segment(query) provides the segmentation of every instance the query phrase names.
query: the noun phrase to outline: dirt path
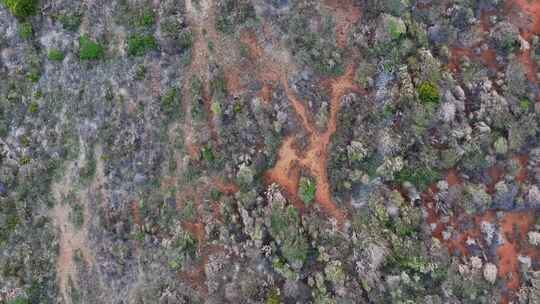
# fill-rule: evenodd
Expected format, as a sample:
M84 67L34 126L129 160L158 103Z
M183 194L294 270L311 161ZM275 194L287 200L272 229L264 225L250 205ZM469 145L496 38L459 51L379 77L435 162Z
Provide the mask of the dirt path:
M206 111L210 108L208 96L209 66L209 61L210 53L204 33L214 32L213 5L211 0L202 0L198 1L190 0L186 0L187 17L194 39L191 51L192 52L190 65L182 88L183 96L187 96L186 100L192 97L191 90L191 86L193 78L198 76L203 86L202 91L202 97L205 102ZM186 108L186 123L184 127L186 150L192 159L197 159L199 155L193 121L191 115L191 103L188 102Z
M88 245L89 223L91 216L89 206L89 194L99 191L103 176L97 178L103 172L102 165L96 171L96 178L93 183L86 189L82 190L74 197L83 208L83 222L82 227L78 228L74 225L70 217L71 206L66 203L66 198L77 186L74 182L78 180L78 175L77 164L81 165L86 162L85 153L81 152L78 159L67 164L65 173L61 181L52 184L51 189L55 202L55 206L51 211L50 215L59 230L59 252L56 266L57 278L61 295L63 296L65 303L71 303L70 288L69 283L70 279L75 283L78 276L76 266L73 258L76 251L80 252L85 263L90 269L95 265L94 254ZM101 157L101 148L96 148L96 157Z
M314 176L317 186L315 198L322 208L341 225L345 217L344 213L340 210L332 200L327 171L328 149L331 137L335 133L337 126L337 115L339 111L341 99L345 94L354 91L359 92L358 88L354 83L354 65L349 65L345 74L336 78L328 79L323 85L329 88L331 97L329 118L325 132L318 131L313 122L312 118L303 101L299 100L289 85L289 73L294 70L294 64L285 56L278 57L267 54L259 45L254 34L245 33L241 36L244 43L248 45L250 56L256 63L257 78L263 83L262 94L268 96L273 86L280 84L284 87L285 93L294 111L298 115L302 128L308 133L309 143L306 150L299 154L294 147L294 136L285 138L278 152L278 159L274 167L265 173L266 180L270 183L274 182L282 186L295 206L302 208L301 204L297 198L298 184L301 168L307 169ZM283 62L283 58L288 61Z
M341 98L348 93L359 89L353 84L354 68L350 64L345 75L335 78L329 79L323 84L328 88L331 95L330 114L325 132L318 131L305 105L305 101L299 100L289 85L289 76L295 69L295 65L279 39L272 37L264 37L269 41L273 41L276 47L270 49L261 47L256 34L249 30L242 30L239 40L247 46L250 60L247 69L254 71L256 79L263 84L260 94L265 101L269 101L273 88L280 85L284 88L287 98L298 117L302 127L308 133L309 141L307 149L300 154L295 151L293 137L285 138L278 153L278 160L275 166L265 174L267 182L276 182L286 190L295 205L301 207L296 198L300 168L308 169L316 180L317 188L315 196L316 200L327 213L341 224L346 216L338 209L332 199L327 170L328 149L331 137L336 130L337 119ZM227 55L227 43L220 39L215 30L215 6L212 0L201 0L198 6L191 0L187 0L186 5L190 24L195 38L192 50L193 56L186 83L184 85L184 92L189 92L189 81L193 75L198 75L202 81L205 93L205 103L210 104L208 89L209 75L208 71L209 59L213 56L220 60L226 74L226 82L229 93L234 94L242 89L239 70L231 68L237 65L238 59ZM336 19L336 31L338 43L345 47L349 28L360 18L360 12L351 1L336 1L328 0L325 4ZM187 150L193 158L198 151L196 147L192 122L188 114L187 125L185 129ZM205 36L213 42L214 48L210 52Z

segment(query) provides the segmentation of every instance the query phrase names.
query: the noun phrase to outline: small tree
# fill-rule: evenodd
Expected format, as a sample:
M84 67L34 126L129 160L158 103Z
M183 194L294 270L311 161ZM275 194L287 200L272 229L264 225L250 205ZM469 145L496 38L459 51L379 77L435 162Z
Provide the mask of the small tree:
M313 181L309 178L305 177L301 177L299 187L298 194L301 199L305 204L309 204L313 201L315 197L316 187L315 182Z
M424 103L438 103L440 98L439 94L438 89L433 83L429 82L423 82L418 88L417 90L420 101Z
M18 18L25 18L35 14L37 10L37 0L0 0L3 5L10 11L12 15Z

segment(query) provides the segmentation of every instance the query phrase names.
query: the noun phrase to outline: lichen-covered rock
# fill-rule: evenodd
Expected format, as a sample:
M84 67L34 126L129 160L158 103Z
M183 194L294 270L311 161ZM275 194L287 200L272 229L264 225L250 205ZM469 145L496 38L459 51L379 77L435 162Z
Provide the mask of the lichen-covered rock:
M497 278L497 273L498 271L497 266L491 263L486 263L484 266L483 273L484 279L492 284L494 284Z
M528 239L528 240L530 244L536 246L540 245L540 233L535 231L531 231L527 233Z

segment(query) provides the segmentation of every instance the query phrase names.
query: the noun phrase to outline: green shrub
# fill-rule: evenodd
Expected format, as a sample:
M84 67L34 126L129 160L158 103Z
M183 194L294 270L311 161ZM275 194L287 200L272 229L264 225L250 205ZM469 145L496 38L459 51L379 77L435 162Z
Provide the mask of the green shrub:
M520 109L524 112L528 112L530 107L531 103L528 99L522 99L521 101L520 99L519 105Z
M215 158L215 156L213 152L211 147L207 146L206 146L201 149L201 155L203 160L209 163L211 163Z
M402 37L403 33L403 31L399 26L397 22L393 19L390 19L389 23L389 27L388 29L390 36L392 40L398 40Z
M143 65L137 65L135 69L135 75L134 79L137 80L143 80L145 77L147 72L147 68Z
M21 296L17 296L19 297L12 299L8 301L7 300L7 304L28 304L29 302L27 298Z
M167 92L161 99L161 111L169 118L173 118L176 114L180 112L179 106L180 106L178 93L178 89L176 88L172 88L167 91Z
M33 69L33 70L29 72L26 74L26 78L31 82L35 83L39 81L41 75L40 71Z
M255 19L256 15L255 10L253 6L249 1L241 0L242 1L234 0L225 0L218 3L218 16L216 17L216 21L215 26L218 31L229 34L235 32L237 28L245 23L250 20Z
M157 44L155 38L151 35L141 35L135 34L128 38L127 45L127 52L129 56L140 56L144 55L148 52L157 48Z
M104 51L102 46L98 43L91 40L87 37L82 35L79 39L79 56L81 60L96 60L102 58Z
M38 103L34 101L35 102L31 102L28 107L28 112L32 114L36 114L39 110L39 106Z
M84 209L80 202L79 204L77 201L72 207L72 209L69 215L69 217L72 223L76 229L79 229L83 226L84 222Z
M48 52L48 59L52 61L61 61L64 59L64 55L63 52L57 49L50 49Z
M270 219L270 231L271 236L280 242L282 255L290 264L299 266L305 262L307 258L309 249L309 243L299 229L301 223L299 215L296 209L291 206L284 208L279 208L277 207L273 208Z
M60 24L61 23L63 27L63 28L69 31L74 31L72 32L78 31L81 21L81 17L78 15L63 15L59 17Z
M90 182L94 177L96 172L97 164L94 153L92 151L91 153L87 153L89 154L86 164L80 168L79 175L81 182L86 183Z
M35 14L37 11L37 0L1 0L1 2L15 17L22 18L28 17Z
M419 98L422 103L438 103L440 98L439 94L438 89L435 85L430 82L424 82L418 87L417 91Z
M280 304L281 302L279 292L275 289L273 289L268 292L266 300L266 304Z
M314 200L315 196L316 188L315 182L310 179L305 177L301 177L299 187L298 194L301 199L305 204L309 204L310 203Z
M139 12L134 21L135 25L141 27L149 27L153 25L154 23L155 18L155 14L153 10L149 8L146 8Z
M411 183L417 187L421 190L423 190L427 187L441 178L441 174L435 170L425 167L412 168L410 167L406 167L396 174L395 181L401 183L407 181Z
M33 33L33 29L31 23L27 22L24 22L20 24L18 32L20 37L25 40L26 40L30 39Z
M168 263L170 268L177 270L182 269L183 265L188 261L194 259L196 256L197 244L197 240L188 233L186 231L175 240L173 245L173 249L170 254Z

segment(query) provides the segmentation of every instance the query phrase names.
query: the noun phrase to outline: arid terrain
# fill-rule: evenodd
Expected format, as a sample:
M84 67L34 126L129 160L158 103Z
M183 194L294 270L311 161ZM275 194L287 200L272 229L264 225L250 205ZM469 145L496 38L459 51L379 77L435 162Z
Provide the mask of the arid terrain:
M415 303L436 304L473 303L540 304L540 2L535 0L105 0L79 1L53 0L0 0L0 303L17 304L293 303L335 304L348 303Z

